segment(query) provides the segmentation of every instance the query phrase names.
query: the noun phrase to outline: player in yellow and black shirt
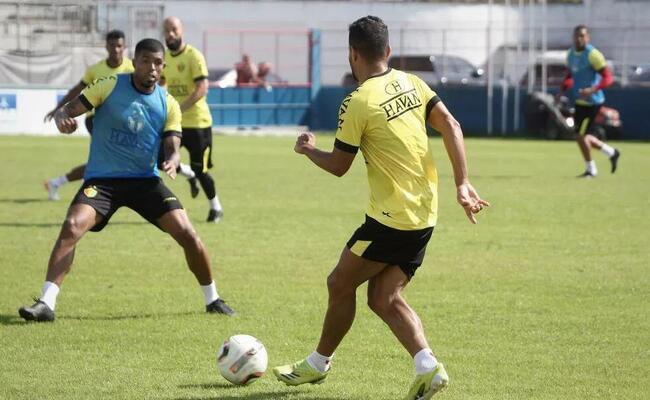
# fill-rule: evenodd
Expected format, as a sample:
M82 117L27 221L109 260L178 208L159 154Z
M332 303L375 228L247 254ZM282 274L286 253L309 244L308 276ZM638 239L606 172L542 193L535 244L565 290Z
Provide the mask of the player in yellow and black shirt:
M47 122L51 120L58 109L60 109L63 105L77 97L83 89L90 85L96 80L100 78L121 73L129 73L134 71L134 67L131 59L123 56L125 48L125 37L123 32L118 30L112 30L106 34L106 49L108 53L108 57L88 67L82 79L72 88L68 92L58 103L56 107L45 116L44 121ZM59 200L58 188L66 183L79 180L83 178L85 170L85 164L71 169L68 173L46 181L44 185L48 192L49 200ZM93 119L93 111L86 112L85 125L88 133L92 135Z
M212 166L212 118L206 99L208 88L208 73L205 59L199 50L183 41L183 27L181 21L175 17L170 17L164 20L164 32L166 44L169 50L165 56L166 64L163 75L163 81L169 91L181 105L183 136L181 145L187 148L189 153L191 170L186 170L182 168L179 172L190 179L192 196L196 197L198 190L195 180L199 181L209 201L209 212L207 222L218 222L224 214L216 190L214 180L208 171Z
M453 168L458 200L471 222L476 222L475 214L489 204L481 199L469 182L462 130L459 125L435 93L416 76L388 68L387 62L390 52L387 27L380 18L369 16L355 21L349 28L349 60L353 74L359 83L358 89L344 99L340 108L335 144L332 153L316 149L314 136L310 133L299 135L294 150L306 156L319 167L337 176L346 174L359 148L365 159L370 189L370 198L365 222L353 235L343 250L337 265L328 278L329 301L320 341L315 351L307 358L294 364L277 367L273 370L277 378L288 385L321 382L328 376L333 353L351 326L355 315L356 288L368 280L368 305L383 320L415 360L416 378L405 399L429 398L447 385L449 379L442 364L437 361L428 345L420 319L400 294L421 264L437 218L437 175L426 130L427 123L441 134Z

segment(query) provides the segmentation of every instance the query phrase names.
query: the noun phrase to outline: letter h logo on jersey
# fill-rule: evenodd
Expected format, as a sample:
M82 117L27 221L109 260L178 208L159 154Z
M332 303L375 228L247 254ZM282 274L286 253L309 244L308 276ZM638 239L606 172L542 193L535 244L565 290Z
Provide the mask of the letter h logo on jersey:
M399 81L398 80L394 80L385 85L385 93L389 95L395 95L403 91L403 89Z

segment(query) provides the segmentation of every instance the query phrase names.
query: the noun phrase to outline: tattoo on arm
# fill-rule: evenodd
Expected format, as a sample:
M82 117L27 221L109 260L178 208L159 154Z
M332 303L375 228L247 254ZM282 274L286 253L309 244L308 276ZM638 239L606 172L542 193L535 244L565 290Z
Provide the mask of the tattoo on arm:
M80 97L76 97L75 99L65 104L58 112L65 113L66 116L74 118L88 111L90 111L79 98Z

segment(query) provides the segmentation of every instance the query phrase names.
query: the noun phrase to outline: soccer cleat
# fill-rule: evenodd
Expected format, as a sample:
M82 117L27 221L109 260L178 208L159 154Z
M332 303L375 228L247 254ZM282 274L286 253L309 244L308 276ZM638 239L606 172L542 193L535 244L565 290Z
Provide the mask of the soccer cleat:
M210 222L217 223L223 218L223 211L221 210L217 210L211 209L207 218L206 222Z
M616 172L618 160L620 156L620 151L617 149L615 149L615 153L609 158L611 163L611 172L612 174Z
M286 385L295 386L308 383L313 384L320 384L324 382L329 372L329 370L323 373L318 371L309 365L306 359L293 364L280 366L273 368L273 372L278 380L285 383Z
M421 375L417 375L409 390L407 395L403 400L427 400L447 387L449 383L449 378L442 363L438 363L435 369L428 373Z
M575 177L580 178L594 178L598 175L592 173L589 171L585 171L585 172Z
M188 181L190 185L191 196L192 198L196 198L198 195L200 191L198 186L197 183L197 179L195 178L189 178Z
M39 299L34 299L35 303L30 307L20 307L19 312L20 316L27 321L47 322L51 322L55 320L55 314L53 310L49 308L46 304Z
M48 192L48 196L49 200L56 201L60 199L58 192L58 186L53 183L53 182L49 180L44 182L44 186L45 188Z
M224 314L230 316L235 315L235 311L229 306L225 302L225 301L219 298L206 306L206 313L213 313Z

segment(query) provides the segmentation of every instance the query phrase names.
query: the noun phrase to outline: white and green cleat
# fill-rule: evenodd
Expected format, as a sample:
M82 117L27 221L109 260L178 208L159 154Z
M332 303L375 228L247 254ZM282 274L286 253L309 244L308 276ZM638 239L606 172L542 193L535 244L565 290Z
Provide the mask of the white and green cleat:
M446 388L449 383L449 378L442 363L438 363L435 369L428 373L421 375L417 375L409 390L408 394L403 400L427 400L432 398L432 396Z
M308 383L313 384L320 384L324 382L329 372L329 370L323 373L318 371L309 365L306 359L293 364L280 366L273 368L273 372L279 381L291 386L295 386Z

